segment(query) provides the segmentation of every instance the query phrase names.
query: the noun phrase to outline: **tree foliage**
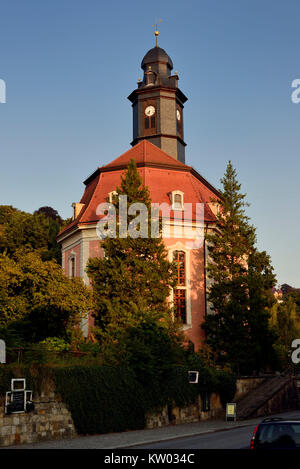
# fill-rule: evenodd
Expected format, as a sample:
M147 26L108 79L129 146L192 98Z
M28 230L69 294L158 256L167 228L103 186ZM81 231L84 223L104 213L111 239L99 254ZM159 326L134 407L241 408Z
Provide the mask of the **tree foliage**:
M55 238L63 225L60 217L56 211L50 207L46 207L48 211L45 211L41 208L33 214L21 211L11 206L0 206L0 253L5 253L11 256L20 248L26 247L35 250L40 250L43 260L49 260L53 259L60 263L61 261L61 249Z
M221 207L217 219L215 231L207 236L209 256L208 267L208 275L211 281L208 298L212 305L214 313L207 316L202 327L206 330L207 342L215 353L217 361L221 363L228 362L239 372L251 372L267 366L272 362L272 345L275 339L274 335L269 326L269 311L273 300L271 290L275 283L275 278L269 255L265 252L260 252L255 248L256 238L256 232L245 212L246 203L245 199L246 195L240 192L241 186L237 180L236 171L229 161L224 177L221 180L222 186L220 203Z
M291 345L294 339L300 339L300 312L299 307L296 301L297 295L294 293L285 295L283 301L277 302L272 306L270 322L277 335L277 339L274 345L274 348L277 354L279 366L282 370L290 366L291 366L291 351L292 353Z
M115 237L107 237L100 242L101 246L105 253L105 257L89 259L87 271L92 281L96 309L94 314L96 323L101 329L103 333L107 333L112 337L121 329L138 325L144 318L149 316L172 328L172 313L168 300L171 287L175 285L175 270L173 264L168 261L166 248L161 237L150 237L150 215L147 220L147 237L139 236L135 238L130 236L122 237L120 228L122 222L120 214L119 195L127 195L127 213L130 206L135 203L143 203L151 214L151 201L149 195L148 188L144 186L137 170L135 161L132 159L125 174L121 179L121 185L116 189L117 195L113 200L117 220ZM128 226L132 226L136 221L135 215L128 215Z
M16 251L11 258L6 254L0 254L0 326L4 334L14 330L26 342L37 342L48 337L66 337L70 329L78 323L80 314L88 313L92 305L89 291L80 278L71 279L66 277L61 268L55 261L42 261L41 257L37 251L23 250Z

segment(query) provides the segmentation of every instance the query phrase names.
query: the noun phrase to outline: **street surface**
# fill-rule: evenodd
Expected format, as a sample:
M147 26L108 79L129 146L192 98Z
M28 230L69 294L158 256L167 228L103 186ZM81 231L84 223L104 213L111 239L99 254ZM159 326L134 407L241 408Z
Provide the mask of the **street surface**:
M222 431L219 431L202 435L198 435L185 438L180 438L163 442L149 444L147 445L133 446L130 448L143 449L248 449L249 447L254 428L252 424L250 426Z
M228 422L221 420L200 421L196 423L176 425L158 428L106 434L81 436L72 439L45 441L36 443L4 447L0 449L111 449L115 449L122 448L127 450L134 449L168 449L172 450L179 449L213 449L248 449L253 432L256 426L264 417L249 420L233 422ZM300 410L273 415L277 417L300 419Z

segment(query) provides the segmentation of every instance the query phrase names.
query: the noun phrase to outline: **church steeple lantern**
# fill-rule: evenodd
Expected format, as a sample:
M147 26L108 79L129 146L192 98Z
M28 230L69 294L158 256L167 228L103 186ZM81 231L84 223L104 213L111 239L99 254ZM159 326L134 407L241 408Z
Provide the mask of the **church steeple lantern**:
M183 127L183 110L187 97L182 93L178 87L178 82L179 78L177 72L173 75L171 74L173 67L173 62L164 49L158 47L158 31L155 31L156 41L155 47L149 50L144 57L141 66L144 72L143 80L138 81L138 87L132 92L128 98L132 102L133 114L133 140L130 144L133 146L145 138L179 161L185 164L185 147Z

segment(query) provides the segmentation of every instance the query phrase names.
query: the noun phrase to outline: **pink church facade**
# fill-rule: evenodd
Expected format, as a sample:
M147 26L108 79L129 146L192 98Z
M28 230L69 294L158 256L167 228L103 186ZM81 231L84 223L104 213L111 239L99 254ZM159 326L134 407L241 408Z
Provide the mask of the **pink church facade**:
M77 276L83 278L84 282L89 286L89 280L85 270L89 257L103 256L97 231L97 224L102 216L97 214L98 205L105 202L120 184L121 175L125 172L131 158L135 159L139 173L144 185L148 187L152 203L160 205L164 204L170 207L170 216L163 234L164 241L170 261L175 261L178 265L178 285L175 291L170 291L170 301L175 307L175 312L182 317L183 326L187 339L193 342L196 349L200 348L204 338L201 326L207 312L206 292L208 280L206 272L207 250L203 239L197 240L196 223L196 205L203 207L203 217L200 231L203 235L214 227L216 206L211 200L219 196L217 191L189 166L177 161L149 142L144 140L108 165L99 168L85 181L86 187L80 202L73 204L74 213L72 222L59 235L58 239L62 247L62 265L67 276ZM86 336L91 332L92 322L90 318L82 322L82 327ZM186 221L183 217L184 209L189 203L192 209L192 218ZM174 208L174 195L180 195L178 205Z
M164 50L156 46L147 53L142 62L144 73L144 79L138 83L138 87L129 97L133 110L133 135L132 148L108 164L100 167L84 182L85 188L81 201L73 204L73 215L71 223L57 236L62 249L62 265L66 275L81 277L86 285L90 285L86 270L88 259L97 256L103 256L97 232L97 225L101 217L99 205L108 201L120 183L121 176L125 172L131 159L135 160L143 184L148 187L152 203L169 207L168 215L163 233L164 241L170 261L174 261L178 269L178 285L170 294L169 300L174 307L174 313L181 317L186 338L194 344L196 350L200 348L205 336L201 326L209 309L206 298L209 281L206 273L207 253L204 237L207 232L214 229L218 207L219 192L193 168L185 164L185 145L183 131L183 107L187 99L178 87L178 75L170 75L174 64ZM82 327L85 337L91 333L93 325L91 317L82 320ZM197 228L199 220L197 207L201 207L201 229L202 237L199 242Z

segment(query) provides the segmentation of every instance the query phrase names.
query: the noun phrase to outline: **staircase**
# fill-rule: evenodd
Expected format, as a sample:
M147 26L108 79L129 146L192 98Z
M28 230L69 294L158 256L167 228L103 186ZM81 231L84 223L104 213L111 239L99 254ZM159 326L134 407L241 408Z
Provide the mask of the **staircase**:
M237 420L243 420L249 418L265 404L276 394L281 390L291 381L291 377L283 374L266 378L261 384L237 402Z

